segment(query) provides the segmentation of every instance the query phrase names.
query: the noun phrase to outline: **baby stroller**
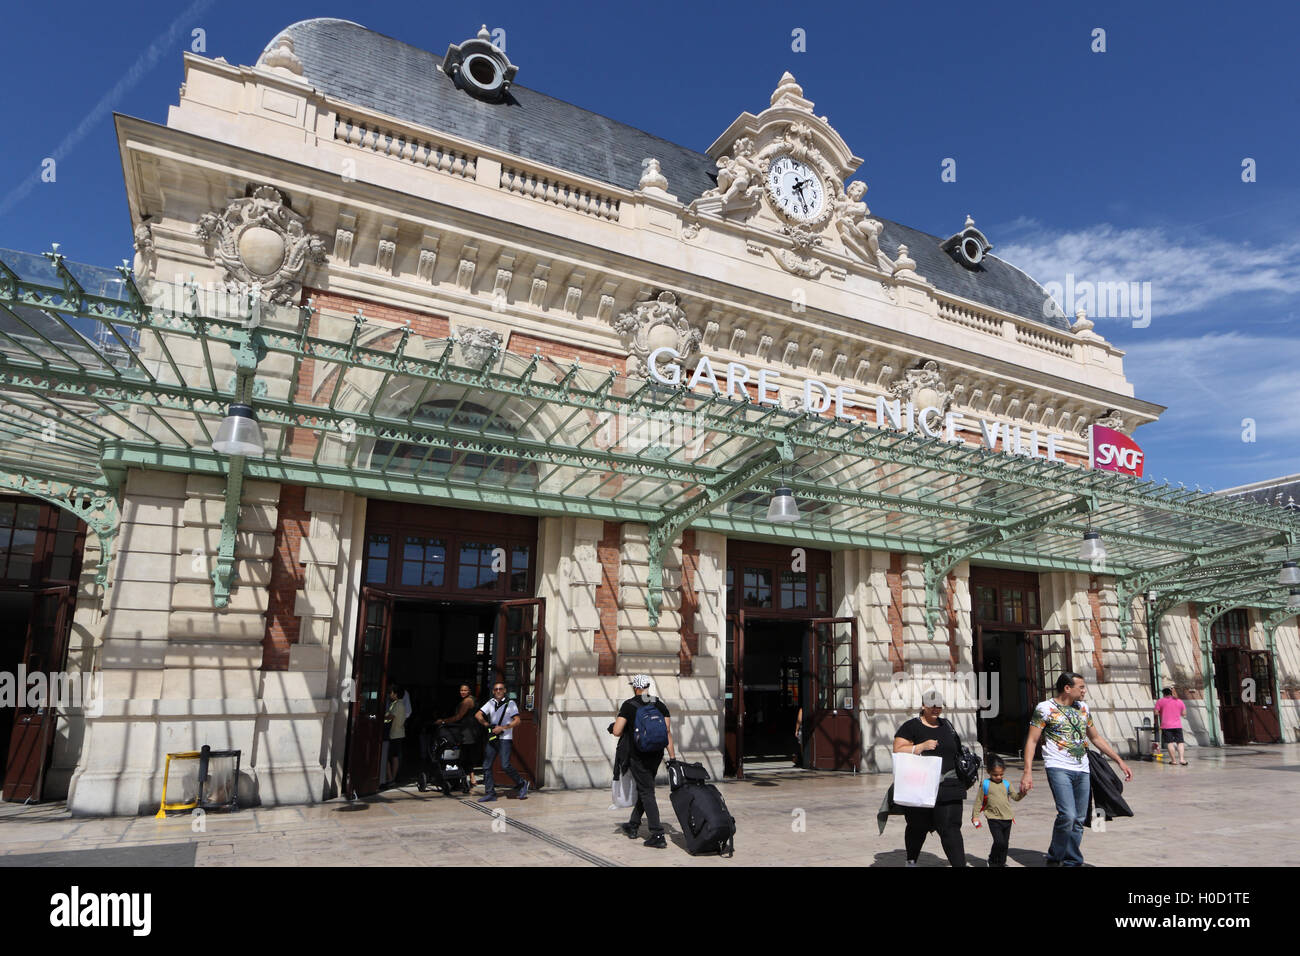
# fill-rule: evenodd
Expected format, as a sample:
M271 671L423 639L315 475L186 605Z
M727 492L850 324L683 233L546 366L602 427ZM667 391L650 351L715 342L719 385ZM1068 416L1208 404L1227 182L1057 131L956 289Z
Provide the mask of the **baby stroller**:
M418 789L423 792L430 788L440 789L444 795L450 795L455 788L464 793L470 793L468 772L462 760L463 732L457 725L444 725L426 726L421 733L421 768L418 780Z

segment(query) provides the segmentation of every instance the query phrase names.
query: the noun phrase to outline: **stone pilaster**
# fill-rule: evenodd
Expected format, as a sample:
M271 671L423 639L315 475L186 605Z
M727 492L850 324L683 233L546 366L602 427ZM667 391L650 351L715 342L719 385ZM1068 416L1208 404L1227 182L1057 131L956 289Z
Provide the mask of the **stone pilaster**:
M698 639L697 653L693 661L692 676L718 681L721 673L720 662L724 656L726 617L725 571L726 565L726 538L721 534L697 531L694 536L697 554L697 567L693 582L695 598L694 630Z
M621 548L618 657L617 672L623 674L643 672L654 675L676 675L679 670L681 615L682 554L679 540L668 549L663 558L662 597L658 623L651 626L648 607L648 530L646 526L628 522L621 526Z

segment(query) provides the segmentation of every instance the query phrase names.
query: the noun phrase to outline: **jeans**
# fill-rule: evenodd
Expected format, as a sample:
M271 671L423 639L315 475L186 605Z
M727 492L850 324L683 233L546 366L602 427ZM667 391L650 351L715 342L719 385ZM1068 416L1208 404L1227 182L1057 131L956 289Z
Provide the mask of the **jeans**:
M643 814L647 819L651 836L664 833L655 796L655 778L663 756L662 753L641 755L634 752L629 763L629 770L636 786L637 799L632 811L629 824L639 827Z
M502 769L514 782L517 788L522 787L525 781L510 763L512 740L499 738L494 742L490 741L485 744L483 768L485 791L485 796L493 796L495 791L492 767L496 754L500 752Z
M1082 866L1081 843L1088 806L1090 791L1090 773L1083 771L1073 771L1056 768L1047 768L1046 772L1057 810L1052 839L1047 854L1047 862L1070 866Z
M993 842L988 859L988 867L1005 867L1010 834L1013 820L985 819Z
M963 805L961 801L937 803L934 808L903 807L906 826L904 835L907 861L916 861L929 831L933 829L938 831L943 849L950 865L954 867L966 866L963 837L960 831Z

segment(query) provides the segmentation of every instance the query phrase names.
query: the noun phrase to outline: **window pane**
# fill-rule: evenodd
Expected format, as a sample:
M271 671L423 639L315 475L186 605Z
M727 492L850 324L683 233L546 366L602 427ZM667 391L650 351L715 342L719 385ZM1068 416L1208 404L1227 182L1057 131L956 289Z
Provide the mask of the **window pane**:
M510 589L512 593L525 593L527 589L528 575L530 556L530 549L526 546L515 545L511 551L511 578Z
M390 535L373 534L369 536L367 548L367 567L365 581L369 584L382 584L387 582Z
M824 612L828 610L829 604L829 584L827 572L817 572L816 579L816 610Z
M805 572L782 571L780 577L780 608L806 608L808 603L807 586L807 576Z
M772 607L771 584L771 571L767 569L761 569L745 568L743 576L744 606L768 608Z

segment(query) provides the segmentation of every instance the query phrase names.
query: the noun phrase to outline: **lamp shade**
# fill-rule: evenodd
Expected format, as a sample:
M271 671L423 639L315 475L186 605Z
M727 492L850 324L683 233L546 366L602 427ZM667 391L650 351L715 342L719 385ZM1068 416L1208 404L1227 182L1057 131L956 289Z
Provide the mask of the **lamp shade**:
M1278 585L1291 586L1300 585L1300 569L1295 561L1284 561L1277 580Z
M789 523L797 521L800 517L796 501L793 496L791 488L782 486L776 489L768 508L767 520L772 522Z
M228 409L228 415L222 422L212 443L213 450L224 455L259 456L264 454L264 443L259 424L251 407L243 404L231 404Z
M1289 593L1287 604L1287 609L1300 609L1300 589L1292 588Z
M1095 531L1086 531L1080 545L1079 554L1080 560L1091 562L1105 558L1107 553L1101 539L1100 533Z

